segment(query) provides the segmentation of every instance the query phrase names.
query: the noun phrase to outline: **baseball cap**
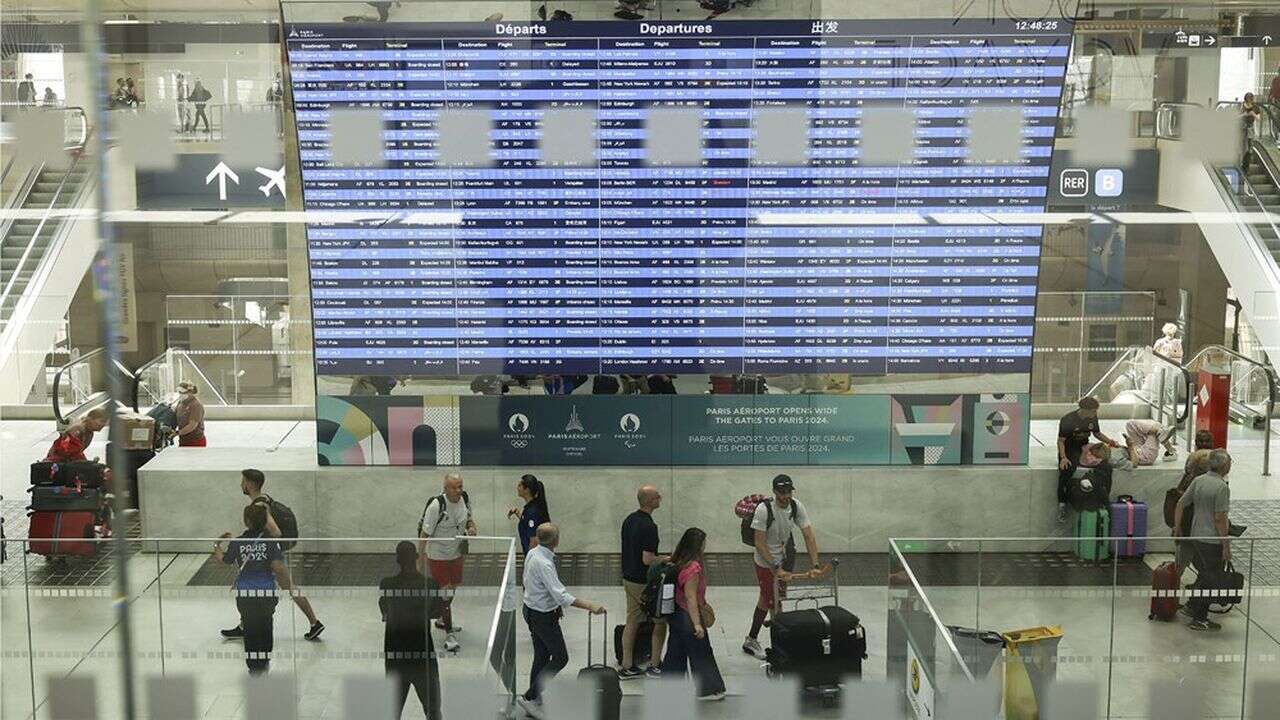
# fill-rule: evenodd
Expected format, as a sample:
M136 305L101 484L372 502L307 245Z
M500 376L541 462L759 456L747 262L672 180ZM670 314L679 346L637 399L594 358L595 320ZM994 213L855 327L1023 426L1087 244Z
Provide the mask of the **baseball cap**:
M774 491L785 491L790 492L794 491L794 483L791 477L785 474L778 474L773 480L772 486Z

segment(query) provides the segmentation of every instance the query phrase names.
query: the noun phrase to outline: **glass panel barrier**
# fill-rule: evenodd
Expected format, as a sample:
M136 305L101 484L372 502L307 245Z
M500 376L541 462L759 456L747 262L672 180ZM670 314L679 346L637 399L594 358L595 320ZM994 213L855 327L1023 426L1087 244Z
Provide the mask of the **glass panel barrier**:
M1130 371L1129 365L1122 363L1131 347L1149 348L1154 339L1156 298L1152 292L1042 292L1038 294L1032 393L1032 402L1074 402L1105 376L1116 375L1106 382L1107 390L1123 373L1116 373L1117 364L1124 364L1124 371ZM1131 381L1137 387L1119 387L1114 391L1141 389L1145 376L1134 375Z

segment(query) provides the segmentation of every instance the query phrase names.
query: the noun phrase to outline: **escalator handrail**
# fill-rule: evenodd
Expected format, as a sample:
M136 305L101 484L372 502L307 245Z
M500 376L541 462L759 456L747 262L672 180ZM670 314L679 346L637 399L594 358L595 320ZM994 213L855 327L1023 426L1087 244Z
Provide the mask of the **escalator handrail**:
M60 394L60 387L63 375L71 368L82 363L88 359L103 354L106 350L103 346L89 351L72 360L59 368L54 375L52 391L52 405L56 421L61 426L68 424L66 419L62 414L59 400Z
M130 400L135 412L139 412L139 390L142 382L143 376L148 369L162 362L168 358L170 353L166 351L158 355L140 366L130 374L131 382Z
M1232 188L1225 174L1226 167L1217 166L1205 161L1204 166L1216 184L1217 189L1224 202L1230 207L1234 207L1237 213L1252 212L1252 210L1241 207L1240 192ZM1252 249L1256 254L1257 261L1265 266L1275 264L1271 252L1253 224L1242 218L1238 221L1238 225L1246 230L1246 236L1252 244ZM1251 197L1271 228L1280 236L1280 229L1272 220L1271 214L1257 197L1257 192L1248 179L1247 175L1238 168L1232 168L1239 176L1242 190L1247 188L1248 192L1243 194Z
M1152 349L1151 350L1151 355L1156 358L1177 369L1183 377L1186 400L1181 415L1176 417L1176 422L1180 424L1186 421L1191 415L1191 406L1193 393L1192 389L1194 385L1194 375L1182 364ZM1163 405L1163 397L1161 401Z
M1100 379L1083 395L1087 397L1097 396L1099 390L1116 369L1127 363L1131 362L1133 357L1141 348L1137 346L1133 346L1125 349L1125 350L1102 375Z
M80 162L84 155L76 153L72 158L44 212L39 223L34 231L16 265L11 276L0 293L0 308L4 305L33 250L40 235L49 219L56 209L56 205L66 185L67 180ZM77 192L82 193L92 183L84 182ZM17 303L14 302L14 312L9 318L16 316Z
M1159 139L1180 139L1180 134L1173 134L1172 129L1166 127L1167 123L1162 121L1162 119L1171 116L1173 111L1182 109L1193 108L1198 108L1203 109L1204 105L1194 102L1161 102L1155 107L1156 123L1156 137Z

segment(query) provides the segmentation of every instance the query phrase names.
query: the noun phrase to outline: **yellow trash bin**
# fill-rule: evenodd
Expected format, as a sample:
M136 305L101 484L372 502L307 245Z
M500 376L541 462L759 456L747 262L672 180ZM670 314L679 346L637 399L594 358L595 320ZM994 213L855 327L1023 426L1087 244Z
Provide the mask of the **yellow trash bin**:
M1039 702L1056 675L1058 645L1063 635L1062 627L1054 625L1030 628L1002 633L1006 646L1004 686L1004 720L1039 720Z

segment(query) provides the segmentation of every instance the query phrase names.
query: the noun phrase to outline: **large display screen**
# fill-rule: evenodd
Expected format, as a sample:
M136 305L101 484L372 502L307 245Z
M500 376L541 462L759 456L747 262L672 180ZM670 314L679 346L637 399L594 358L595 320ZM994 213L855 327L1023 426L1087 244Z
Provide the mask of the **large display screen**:
M1024 373L1030 371L1041 225L1009 221L1009 214L1044 212L1055 127L1071 31L1069 22L802 21L303 24L285 26L307 210L370 210L383 214L374 222L314 223L308 226L317 371L322 374L460 375L499 373ZM380 168L333 163L329 122L339 108L377 108L384 128ZM969 119L986 107L1021 110L1022 157L1001 162L973 162ZM869 161L863 133L869 110L901 109L915 141L905 161ZM446 150L473 142L488 135L481 161L458 162ZM589 146L585 161L565 160L564 143L565 126Z

